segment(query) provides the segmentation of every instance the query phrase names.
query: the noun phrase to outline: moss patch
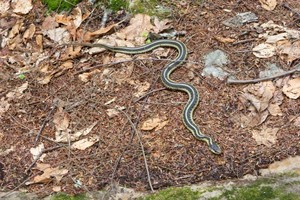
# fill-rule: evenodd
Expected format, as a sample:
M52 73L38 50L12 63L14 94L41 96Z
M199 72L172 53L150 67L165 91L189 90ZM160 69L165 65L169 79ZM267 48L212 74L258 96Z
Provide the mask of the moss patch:
M86 195L84 194L80 194L73 196L68 195L64 193L60 193L55 195L50 199L53 200L83 200L87 199Z
M253 184L241 187L235 187L230 190L226 190L221 196L214 198L209 199L212 200L218 200L222 199L233 200L267 200L271 199L286 200L300 200L300 196L296 194L292 193L286 192L284 186L276 186L276 182L275 179L269 180L271 179L260 179L253 183Z
M42 0L43 4L45 4L49 10L54 11L58 11L58 12L66 10L65 11L71 10L76 4L77 4L82 0Z
M140 199L147 200L175 200L173 199L180 200L198 200L200 195L199 192L191 190L190 188L169 188L164 190L163 190L155 194L152 194L142 198Z

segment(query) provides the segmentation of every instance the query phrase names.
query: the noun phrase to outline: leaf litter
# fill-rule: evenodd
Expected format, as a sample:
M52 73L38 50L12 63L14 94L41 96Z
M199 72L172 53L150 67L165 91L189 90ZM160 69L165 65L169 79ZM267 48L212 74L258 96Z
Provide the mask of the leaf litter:
M85 27L91 16L91 12L84 12L78 7L68 14L53 14L41 19L40 23L17 17L14 23L1 23L0 28L5 32L0 51L2 59L15 66L12 70L15 75L22 73L27 75L25 81L7 80L8 86L0 86L0 117L14 128L0 127L2 147L0 156L6 156L2 162L15 164L14 169L7 167L11 175L5 174L4 187L9 190L9 185L17 185L18 180L12 177L21 177L25 166L29 166L32 162L44 149L56 145L51 141L68 146L43 155L31 171L43 173L26 182L31 190L35 190L35 184L45 184L45 192L62 190L74 192L70 177L76 172L80 176L93 178L89 180L82 179L82 183L91 188L98 186L102 188L110 183L111 171L124 146L130 144L122 159L115 176L119 182L139 189L147 189L144 172L144 165L140 157L139 145L135 138L130 143L131 128L124 125L126 121L120 111L127 112L133 121L140 121L142 137L149 162L152 180L156 188L179 184L237 177L246 173L255 173L254 168L262 168L273 162L274 158L279 159L299 153L296 134L300 126L296 100L299 96L299 78L293 76L246 86L230 88L212 78L198 79L199 65L192 67L196 72L184 79L187 74L191 74L187 66L177 70L171 78L192 81L201 94L200 109L196 110L195 121L200 124L202 131L215 138L225 151L218 159L209 153L206 146L193 138L181 122L181 108L172 104L186 101L185 95L166 91L151 93L151 89L163 87L158 83L153 83L152 66L157 72L162 68L150 60L142 61L138 64L128 61L149 58L150 54L130 56L122 54L102 53L103 48L63 47L57 45L72 41L87 42L94 41L115 46L137 46L145 43L145 33L151 31L158 33L174 28L174 21L156 18L152 21L150 16L139 14L132 17L127 25L112 21L105 27L94 26L94 30ZM242 68L244 62L253 63L255 67L277 56L281 63L294 63L299 59L298 48L299 31L276 22L262 20L254 16L252 20L242 23L240 30L257 32L253 34L253 57L248 53L247 57L232 55L234 62L226 63L229 67L239 62L232 70L246 73L252 69ZM189 48L189 60L199 62L198 54L203 56L218 44L227 46L224 50L233 52L242 46L231 48L234 43L239 41L238 32L233 33L236 29L218 29L220 22L216 20L231 12L230 5L225 5L224 9L213 13L209 11L211 5L205 4L201 17L191 14L190 9L197 12L197 7L178 4L178 9L183 9L187 14L178 25L180 30L186 28L191 36L186 43ZM38 146L32 147L32 133L25 130L39 128L55 96L64 99L65 104L57 107L46 126L42 135L50 140L42 139ZM258 1L251 9L258 14L269 15L264 11L256 12L257 6L277 13L278 6L275 1ZM72 72L96 65L98 61L104 64L119 62L118 66L98 68L74 76ZM156 58L168 58L174 52L169 49L158 49L150 55ZM130 100L142 97L149 92L149 103L142 107L142 101L132 105ZM85 101L83 105L68 110L65 105L69 102ZM257 70L264 73L281 73L283 68L272 72L259 66ZM10 9L8 1L2 1L0 7L5 12ZM24 12L31 12L31 1L26 1ZM262 155L256 158L257 152L262 152L268 156ZM190 23L191 20L198 23L199 28ZM30 159L21 159L25 155L31 155ZM5 67L0 69L9 74ZM139 111L142 117L136 119ZM261 58L254 61L254 57Z

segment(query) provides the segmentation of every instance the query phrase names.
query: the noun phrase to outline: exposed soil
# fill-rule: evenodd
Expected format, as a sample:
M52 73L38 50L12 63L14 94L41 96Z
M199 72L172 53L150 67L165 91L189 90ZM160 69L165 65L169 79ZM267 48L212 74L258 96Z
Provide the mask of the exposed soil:
M279 127L276 144L269 147L258 145L252 137L251 130L256 128L242 128L237 119L237 113L247 112L238 98L245 85L229 85L224 81L201 76L203 65L192 66L195 78L191 79L187 76L191 63L177 70L172 76L173 80L193 83L201 95L201 101L195 112L194 119L204 133L214 138L224 151L220 156L212 154L205 143L196 140L183 124L181 117L184 104L188 98L186 94L165 89L157 92L153 92L136 102L133 94L137 90L131 85L112 82L107 86L101 76L104 69L109 67L99 68L99 73L95 73L89 81L85 83L79 80L77 72L85 66L79 62L79 57L75 62L75 67L52 79L50 83L43 85L38 83L39 72L34 70L25 75L29 85L22 98L13 100L9 109L1 118L0 131L2 135L0 149L5 150L14 146L14 150L5 156L0 156L0 188L4 191L9 191L19 186L42 196L50 194L54 186L61 186L61 190L71 194L86 191L98 190L109 185L113 182L117 182L121 185L143 191L150 190L140 143L126 116L122 113L112 118L107 117L106 110L117 105L127 107L124 111L139 128L142 121L157 116L164 116L170 121L165 127L157 131L141 131L141 137L154 189L196 183L206 180L223 180L241 177L246 174L258 175L258 169L265 168L272 163L290 156L300 155L300 128L291 122L291 117L300 115L300 100L284 99L281 108L284 116L276 117L269 116L266 122L269 127ZM207 1L197 5L188 0L185 4L174 1L168 5L173 8L172 24L176 30L185 30L187 34L179 39L185 43L189 50L188 61L203 63L203 55L219 48L227 53L231 62L227 65L228 71L232 72L240 79L249 79L258 77L259 72L264 70L267 62L279 63L286 71L292 67L276 56L266 59L258 59L249 51L258 43L259 39L235 45L219 42L214 36L232 37L239 35L239 40L257 38L257 34L247 26L227 29L221 22L238 13L250 11L258 15L260 23L272 20L276 23L294 29L299 29L300 23L299 9L297 15L286 8L279 1L275 11L265 11L256 0L241 1L222 1L218 0L213 3ZM98 122L89 135L98 135L101 140L85 151L70 149L68 145L61 145L49 139L55 138L55 128L51 112L55 98L65 102L64 110L68 113L71 123L69 129L78 130ZM42 172L30 167L33 162L30 148L34 147L35 136L50 112L50 118L41 134L39 142L43 142L46 149L61 146L48 152L43 162L55 167L62 167L70 171L59 183L55 181L27 186L21 183L31 179ZM167 61L135 61L131 79L152 83L149 91L164 88L160 80L160 71ZM1 62L0 73L0 99L15 88L23 84L24 80L15 78L15 71ZM26 24L34 23L37 27L43 20L46 8L36 2L34 9L26 16ZM43 51L49 52L51 63L58 66L62 61L56 58L55 52L63 52L67 47L49 43ZM111 53L101 53L91 56L82 52L82 57L89 59L88 66L101 64L104 57ZM95 29L98 25L99 18L88 20L87 29ZM22 49L11 51L7 49L0 49L1 56L18 54ZM285 1L291 8L300 9L300 1L291 0ZM83 186L80 190L74 186L74 180L80 180ZM109 66L117 70L123 69L124 64ZM121 16L116 15L107 23L112 23ZM112 104L104 105L113 98L117 98ZM82 3L87 9L93 9ZM224 9L233 10L225 13Z

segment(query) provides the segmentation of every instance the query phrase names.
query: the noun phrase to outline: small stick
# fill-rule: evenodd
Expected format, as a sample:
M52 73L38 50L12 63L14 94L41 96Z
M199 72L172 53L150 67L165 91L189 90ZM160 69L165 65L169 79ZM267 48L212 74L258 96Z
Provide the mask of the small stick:
M40 136L44 129L46 125L49 120L50 117L54 111L57 106L57 101L55 100L52 106L52 108L48 114L43 122L43 123L39 131L36 136L34 143L34 147L36 145L37 141L38 141Z
M142 143L139 131L137 130L135 125L127 114L127 113L121 110L118 110L124 114L134 130L134 131L136 134L138 138L141 148L144 160L145 167L146 169L148 180L149 185L152 192L154 192L154 190L152 186L150 173L149 170L147 162L145 153L143 143Z
M50 148L42 150L37 156L31 164L25 171L26 175L30 169L31 171L31 169L40 158L44 153L57 149L63 147L60 145L58 146L57 146Z
M281 77L285 76L290 75L296 72L300 72L300 64L298 64L295 69L287 71L282 73L267 77L254 79L248 80L239 80L229 79L228 78L227 83L232 84L243 84L254 83L270 80Z

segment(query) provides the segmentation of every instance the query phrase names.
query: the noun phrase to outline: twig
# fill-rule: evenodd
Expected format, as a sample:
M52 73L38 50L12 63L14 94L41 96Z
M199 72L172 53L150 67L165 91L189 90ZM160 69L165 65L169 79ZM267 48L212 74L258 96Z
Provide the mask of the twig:
M128 149L133 140L135 131L134 131L133 127L131 131L131 136L129 142L122 152L120 156L118 158L115 164L111 179L113 180L114 178L115 173L124 154ZM137 118L137 119L134 124L136 128L137 124L138 125L140 117L141 117L141 114L144 109L146 105L146 103L149 97L149 95L144 98L146 98L142 105L141 111L138 113ZM153 81L151 88L152 88L154 84L158 81L159 77L157 77L155 81Z
M252 41L255 41L257 39L255 38L251 38L249 39L241 40L233 43L233 45L241 44L244 43Z
M297 15L299 19L300 17L300 12L298 12L292 8L286 3L285 3L281 5L283 6L283 7L289 10L293 13Z
M157 88L159 89L152 90L143 95L134 101L135 104L137 102L149 95L156 92L161 91L167 89L165 88Z
M128 121L129 121L137 136L140 144L144 160L144 162L147 174L148 180L149 185L152 192L154 192L154 190L152 186L150 174L147 162L145 153L143 144L142 143L140 134L138 130L137 130L135 125L127 114L127 113L123 111L120 109L119 111L123 113L126 117Z
M60 145L58 146L57 146L50 148L42 150L36 157L29 167L25 170L25 174L27 174L30 169L31 171L31 169L40 158L44 153L57 149L63 147Z
M243 84L254 83L270 80L281 77L286 76L292 74L296 72L300 72L300 64L298 64L295 69L287 71L282 73L267 77L254 79L248 80L239 80L229 79L228 78L227 83L232 84Z
M56 99L53 103L52 108L48 114L43 122L43 123L38 133L37 134L34 142L34 146L36 145L37 141L38 141L40 136L44 129L46 125L49 120L50 117L54 111L57 106L58 101L57 103Z

